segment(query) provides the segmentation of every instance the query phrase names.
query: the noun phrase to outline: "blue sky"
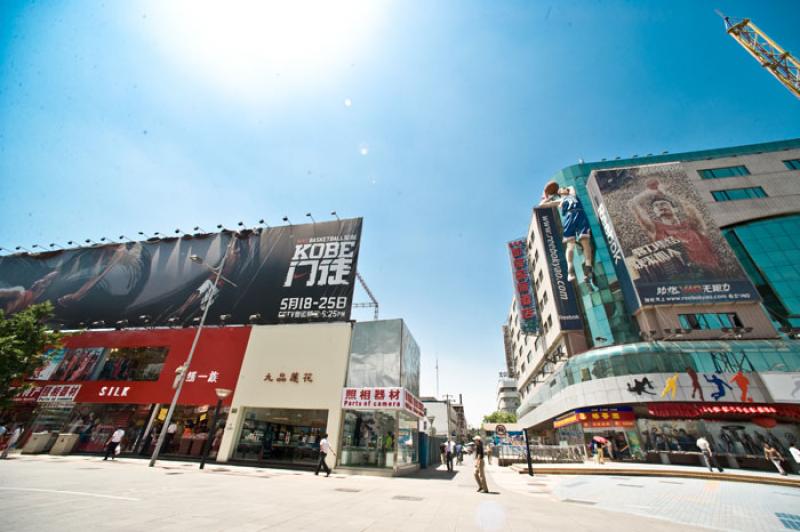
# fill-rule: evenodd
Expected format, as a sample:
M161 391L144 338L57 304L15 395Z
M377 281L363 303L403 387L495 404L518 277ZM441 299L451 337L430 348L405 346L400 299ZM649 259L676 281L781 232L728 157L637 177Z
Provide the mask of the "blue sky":
M734 17L747 16L791 52L800 53L800 12L794 2L677 1L673 2L498 2L492 1L287 3L227 2L223 9L206 2L7 2L0 3L0 247L150 232L266 219L275 226L285 214L298 224L310 210L319 221L335 209L342 217L364 216L365 224L359 268L381 303L381 317L405 317L422 349L422 394L435 394L435 358L440 360L440 393L464 394L467 417L473 424L494 408L496 375L504 366L501 331L512 293L505 241L525 234L530 211L549 175L578 161L729 146L800 136L800 103L726 34L714 7Z

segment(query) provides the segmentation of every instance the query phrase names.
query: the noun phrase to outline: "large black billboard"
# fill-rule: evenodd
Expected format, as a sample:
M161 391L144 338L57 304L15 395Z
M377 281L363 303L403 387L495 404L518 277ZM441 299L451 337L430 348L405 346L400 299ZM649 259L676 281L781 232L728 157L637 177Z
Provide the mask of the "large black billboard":
M535 207L534 212L541 233L546 254L546 264L550 277L561 330L583 330L583 323L578 310L577 297L572 283L567 280L566 263L561 234L557 220L558 215L553 207Z
M99 321L110 327L123 319L131 325L176 325L197 323L204 301L214 298L206 323L219 324L223 315L225 324L245 324L254 316L254 322L267 324L349 320L356 276L362 219L355 219L235 232L227 232L81 248L48 253L0 257L0 309L12 314L34 303L49 301L55 306L54 322L68 328L83 328ZM228 252L219 282L215 284L215 270ZM191 260L192 255L203 261Z
M698 195L681 165L672 163L592 172L587 188L602 226L617 273L621 280L632 283L642 305L757 301L759 296Z

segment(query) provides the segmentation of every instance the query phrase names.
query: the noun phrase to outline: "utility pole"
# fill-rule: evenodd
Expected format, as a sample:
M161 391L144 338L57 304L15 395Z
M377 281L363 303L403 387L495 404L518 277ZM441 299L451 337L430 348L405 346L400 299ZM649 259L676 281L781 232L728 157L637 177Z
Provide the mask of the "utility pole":
M435 368L436 374L436 396L439 397L439 372L438 355L436 358L436 364Z

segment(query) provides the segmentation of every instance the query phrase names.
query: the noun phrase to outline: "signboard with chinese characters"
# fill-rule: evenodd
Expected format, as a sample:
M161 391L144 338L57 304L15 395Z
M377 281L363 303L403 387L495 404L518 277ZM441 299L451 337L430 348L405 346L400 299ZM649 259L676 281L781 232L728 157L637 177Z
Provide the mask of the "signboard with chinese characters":
M69 351L91 352L85 346L102 346L110 351L115 348L160 346L167 349L166 359L159 363L162 367L154 380L113 379L109 378L82 381L80 390L74 400L78 403L104 403L137 404L170 403L174 392L175 371L186 361L196 329L186 328L182 329L154 329L96 332L89 332L66 338L64 342ZM251 327L206 328L202 332L179 398L179 404L190 405L212 405L217 403L215 388L236 389L239 373L250 334ZM231 404L230 396L223 402L227 407Z
M68 385L49 385L42 387L37 400L38 403L47 402L69 402L74 401L81 388L81 385Z
M20 392L13 396L12 401L16 403L36 403L42 391L43 387L34 385L26 388Z
M550 279L553 289L553 295L558 313L559 322L561 330L583 330L583 324L578 311L578 303L573 284L567 280L567 269L562 240L560 233L556 210L551 207L536 207L534 212L542 237L545 253L545 259Z
M220 324L220 315L226 315L225 324L248 324L253 315L260 324L349 321L356 275L362 220L355 218L324 222L249 230L185 235L173 238L153 238L145 241L118 243L32 254L24 253L0 257L0 285L5 293L0 303L0 309L11 315L34 303L49 301L54 305L53 323L68 329L83 329L85 324L101 320L110 328L123 319L130 325L192 325L207 301L214 301L213 312L208 314L207 324ZM216 282L215 268L221 264L225 259L222 274L226 280ZM202 264L191 261L194 256L202 257Z
M633 286L640 305L703 304L721 302L757 301L759 296L680 164L673 163L608 170L594 171L587 184L587 189L601 225L618 276L624 285Z
M354 410L402 410L417 417L424 417L424 407L419 399L410 392L400 387L355 388L351 387L343 390L341 405L343 409Z
M554 421L554 428L559 428L573 424L578 423L587 428L634 427L636 417L631 407L618 407L616 408L604 408L578 409L566 415L560 417Z
M520 329L527 334L536 334L538 330L538 320L535 297L533 295L533 289L531 281L527 256L525 239L517 239L508 243L514 287L518 313L520 317Z
M313 376L313 372L303 371L292 371L290 372L267 372L263 379L266 382L287 383L293 383L297 384L301 383L309 384L314 382Z

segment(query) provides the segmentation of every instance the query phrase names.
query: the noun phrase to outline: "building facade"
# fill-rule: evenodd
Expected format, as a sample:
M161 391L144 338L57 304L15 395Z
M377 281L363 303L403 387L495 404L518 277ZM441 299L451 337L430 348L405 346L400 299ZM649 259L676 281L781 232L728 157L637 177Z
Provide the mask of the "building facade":
M51 324L64 329L63 344L48 350L43 366L14 384L13 406L0 410L0 419L9 426L23 425L22 452L99 453L115 430L125 430L120 452L130 455L151 456L161 433L167 435L159 451L162 457L193 459L207 454L214 460L246 465L312 468L319 459L319 441L326 435L336 455L327 457L328 465L355 472L405 474L419 467L418 421L425 414L419 395L420 349L403 320L350 321L361 225L358 218L311 224L197 234L0 257L0 309L13 314L36 302L50 301L55 309ZM176 389L180 389L174 413L168 414Z
M581 164L565 168L551 178L562 187L574 187L591 229L593 278L586 279L579 245L574 253L576 282L568 282L563 227L571 224L558 207L534 207L527 237L527 256L538 321L538 332L526 336L518 331L519 307L513 302L504 330L504 342L514 364L520 396L519 421L536 439L550 443L586 444L598 433L612 440L619 457L626 459L698 463L696 440L702 434L733 466L764 467L762 447L766 441L783 451L800 439L800 346L798 340L800 255L794 234L800 227L800 139L763 144Z
M507 372L500 372L497 387L497 410L515 414L520 405L520 400L516 379L509 376Z

